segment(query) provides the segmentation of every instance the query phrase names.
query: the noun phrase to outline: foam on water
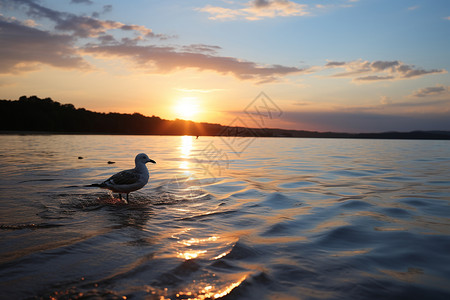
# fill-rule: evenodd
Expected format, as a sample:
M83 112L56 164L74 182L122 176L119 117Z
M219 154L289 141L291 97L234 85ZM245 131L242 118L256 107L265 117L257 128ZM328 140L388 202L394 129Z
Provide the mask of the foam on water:
M0 136L1 146L0 185L2 189L0 205L0 298L86 299L219 299L449 299L450 283L450 222L449 189L450 149L448 142L420 141L275 139L257 139L239 155L227 148L220 138L93 136ZM145 188L130 194L130 203L126 204L108 191L81 187L105 178L121 169L130 167L134 153L145 152L158 163L150 168L151 180ZM228 162L215 161L203 151L212 143L227 154ZM108 160L117 162L107 166Z

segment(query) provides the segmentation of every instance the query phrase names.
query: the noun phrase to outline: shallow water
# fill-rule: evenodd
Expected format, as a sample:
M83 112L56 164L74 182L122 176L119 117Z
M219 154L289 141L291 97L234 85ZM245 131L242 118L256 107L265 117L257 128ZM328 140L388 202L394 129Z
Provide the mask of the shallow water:
M88 299L432 299L450 299L450 146L449 141L367 140L323 139L185 137L146 136L0 135L0 299L42 298L70 299L84 297ZM149 185L131 194L128 206L106 190L81 187L102 180L120 170L133 167L134 155L142 151L158 162L148 166L151 174Z

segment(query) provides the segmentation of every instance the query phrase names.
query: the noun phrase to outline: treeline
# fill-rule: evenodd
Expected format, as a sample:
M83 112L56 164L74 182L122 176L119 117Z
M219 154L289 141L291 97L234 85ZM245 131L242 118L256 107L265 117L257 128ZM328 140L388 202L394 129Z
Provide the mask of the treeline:
M156 116L148 117L138 113L131 114L115 113L100 113L87 110L83 108L76 108L71 104L64 104L54 101L50 98L41 99L35 96L28 97L24 96L15 101L7 100L0 100L0 109L1 113L0 124L0 130L5 131L20 131L43 132L68 133L125 134L138 134L183 135L217 135L223 127L219 124L201 123L196 123L191 121L179 120L169 121Z
M116 134L167 135L221 136L272 137L334 138L396 139L441 139L450 140L450 131L424 131L402 132L368 133L344 133L260 128L232 127L209 123L200 123L183 120L166 120L156 116L147 117L139 113L130 114L116 113L100 113L87 110L83 108L76 108L71 104L62 104L49 98L41 99L35 96L28 97L23 96L16 100L0 100L0 131L7 132L34 132L67 133Z

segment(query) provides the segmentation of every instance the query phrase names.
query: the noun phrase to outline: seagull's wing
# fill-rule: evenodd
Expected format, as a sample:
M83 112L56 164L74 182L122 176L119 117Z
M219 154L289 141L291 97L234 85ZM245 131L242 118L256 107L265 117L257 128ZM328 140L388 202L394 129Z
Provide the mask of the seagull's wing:
M126 185L133 184L139 181L140 177L140 175L135 169L131 169L129 170L125 170L118 173L112 176L104 182L107 184L120 185Z

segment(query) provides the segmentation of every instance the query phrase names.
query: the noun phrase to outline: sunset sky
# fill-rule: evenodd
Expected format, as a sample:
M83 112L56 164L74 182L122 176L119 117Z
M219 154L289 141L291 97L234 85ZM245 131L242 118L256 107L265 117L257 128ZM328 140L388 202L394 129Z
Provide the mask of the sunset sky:
M280 111L270 116L266 126L303 130L365 132L427 130L450 130L450 0L311 0L295 1L283 0L237 1L227 0L205 1L168 0L164 1L142 0L125 1L121 0L0 0L0 99L17 99L23 95L34 95L100 112L141 113L148 116L156 115L166 119L179 119L229 124L238 117L254 126L243 111L263 91Z

